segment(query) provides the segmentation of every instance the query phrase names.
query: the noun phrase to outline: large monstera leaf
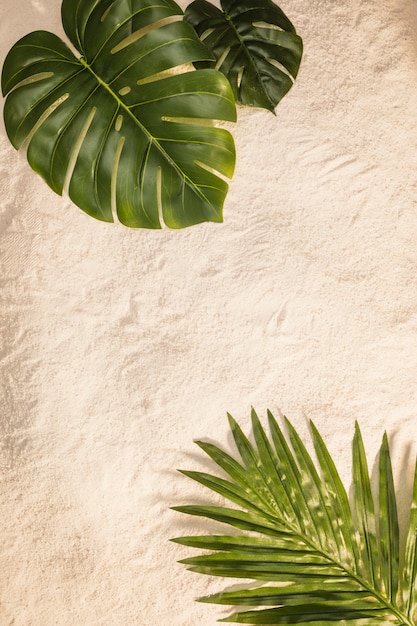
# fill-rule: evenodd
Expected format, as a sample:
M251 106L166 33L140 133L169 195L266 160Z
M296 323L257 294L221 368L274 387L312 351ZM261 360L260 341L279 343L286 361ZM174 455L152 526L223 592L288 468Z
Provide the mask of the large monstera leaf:
M296 33L293 25L278 6L270 0L220 0L223 12L205 0L195 0L186 9L185 18L193 25L200 37L215 55L217 62L199 62L195 66L204 67L215 66L227 76L231 84L236 101L243 105L265 108L273 112L277 104L291 88L299 70L303 48L301 39Z
M233 96L229 83L221 73L214 70L196 71L190 63L205 60L211 56L189 24L183 20L183 12L173 0L63 0L62 18L65 31L72 44L81 55L78 59L61 39L47 31L36 31L24 37L10 51L5 61L2 76L3 95L8 94L4 110L5 125L10 140L17 149L26 145L28 162L58 195L67 191L73 202L93 217L109 222L117 220L130 227L159 228L163 225L179 228L206 221L221 221L223 204L228 186L223 178L232 176L235 156L233 140L229 132L214 125L213 120L234 121L236 114Z

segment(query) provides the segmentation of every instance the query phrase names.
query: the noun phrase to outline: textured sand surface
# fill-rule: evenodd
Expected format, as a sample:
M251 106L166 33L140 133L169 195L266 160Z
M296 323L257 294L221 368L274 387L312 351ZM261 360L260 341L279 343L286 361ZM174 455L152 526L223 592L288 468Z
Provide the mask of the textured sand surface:
M406 463L416 450L417 359L417 6L409 0L284 0L280 3L305 41L305 54L297 83L273 115L265 111L240 109L234 131L238 165L225 203L224 225L204 224L182 231L137 231L93 221L67 199L54 195L8 142L3 125L0 134L0 256L1 306L0 383L3 408L0 418L0 626L213 626L228 609L194 602L194 597L223 588L223 582L191 574L175 561L189 554L186 549L168 542L169 537L203 531L208 525L172 512L169 507L205 497L203 491L175 472L176 468L208 467L198 454L192 439L206 437L228 447L227 410L247 429L251 404L264 416L266 408L286 414L305 437L309 417L315 421L349 484L350 446L355 418L360 422L371 461L374 457L384 429L388 429L403 493L411 478ZM61 34L59 0L2 0L0 8L0 60L21 36L40 27Z

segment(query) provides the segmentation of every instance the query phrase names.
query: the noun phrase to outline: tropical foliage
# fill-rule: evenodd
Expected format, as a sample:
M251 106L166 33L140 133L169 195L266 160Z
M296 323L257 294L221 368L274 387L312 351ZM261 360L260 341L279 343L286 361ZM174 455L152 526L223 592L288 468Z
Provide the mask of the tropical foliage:
M233 437L241 458L240 462L214 444L198 441L198 445L221 469L226 478L195 471L183 471L186 475L232 502L234 507L193 505L174 507L177 511L218 521L238 529L238 534L182 537L173 540L180 544L211 551L182 560L194 572L217 576L249 579L253 583L240 590L226 591L203 598L199 601L246 607L221 621L251 624L290 624L323 626L330 623L355 624L362 626L389 624L416 626L417 620L417 470L415 476L408 526L404 540L400 541L399 525L388 441L385 433L380 450L376 489L372 488L360 429L357 424L353 441L353 495L350 501L334 463L318 431L312 423L311 429L316 458L315 463L293 426L286 420L286 434L269 412L269 438L253 410L252 416L253 444L244 434L236 422L229 416Z
M206 0L195 0L185 10L185 17L194 27L201 38L214 54L216 62L205 61L197 63L197 67L216 67L227 76L231 84L236 101L244 105L265 108L273 112L276 106L292 86L298 72L302 54L302 40L296 33L293 25L280 8L270 0L221 0L222 11Z
M221 221L223 204L228 186L223 177L232 177L235 158L233 139L228 131L210 124L213 120L235 121L236 117L235 103L229 83L221 73L214 70L195 71L191 62L210 59L212 55L183 18L183 12L173 0L159 0L157 4L150 0L64 0L62 4L62 22L68 38L82 56L78 59L61 39L47 31L36 31L24 37L10 51L5 61L2 76L2 95L8 95L4 110L5 125L10 140L17 149L26 144L29 163L59 195L66 189L75 204L94 217L110 222L116 218L127 226L157 228L164 224L172 228L179 228L204 221Z
M257 0L251 5L245 0L234 6L225 4L228 15L209 5L209 27L221 32L221 37L209 36L203 44L190 24L206 32L206 22L198 23L204 7L196 2L187 12L187 22L175 0L122 0L62 0L62 24L71 44L81 55L78 59L66 44L54 34L43 30L30 33L15 44L6 57L2 74L2 94L7 97L4 109L5 128L15 149L24 148L30 165L57 194L67 192L74 203L90 215L106 222L119 221L129 227L160 228L180 228L206 221L220 222L230 179L234 172L235 152L233 138L227 130L216 125L216 121L236 121L233 91L241 103L272 109L291 87L301 58L301 41L283 12L269 0ZM208 66L197 72L194 67ZM222 72L215 70L216 62Z

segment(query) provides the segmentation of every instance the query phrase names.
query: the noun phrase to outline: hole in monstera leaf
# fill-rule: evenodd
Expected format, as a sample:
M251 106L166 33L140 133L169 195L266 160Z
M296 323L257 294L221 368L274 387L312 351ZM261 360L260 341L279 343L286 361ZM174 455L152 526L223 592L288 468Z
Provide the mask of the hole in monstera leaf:
M293 83L295 80L294 78L284 65L280 64L276 59L270 58L265 59L272 65L278 69L290 78Z
M129 94L131 92L131 88L130 86L126 86L126 87L121 88L118 93L122 96Z
M37 121L23 142L21 147L24 149L27 149L28 145L35 134L40 127L51 114L62 104L68 99L70 93L65 93L47 108Z
M63 191L68 194L69 186L79 153L88 131L95 116L97 111L97 107L93 107L88 116L76 141L73 149L71 155L67 169L64 181L63 187Z
M29 77L25 79L16 84L11 91L14 91L20 88L40 81L51 77L54 76L54 72L41 72L33 75Z
M113 3L111 3L109 7L105 10L100 20L102 22L104 22L108 15L114 5L114 1Z
M124 118L123 119L123 115L119 114L116 119L115 124L115 129L118 133L121 130Z
M111 54L115 54L125 48L134 43L146 34L152 31L177 21L182 21L182 15L173 15L154 22L136 31L121 41L111 50Z
M276 30L284 32L284 29L283 29L277 25L262 21L257 21L252 23L252 26L256 28L264 28L272 30Z
M228 182L228 178L216 169L198 160L193 161L197 166L221 179L227 183Z
M136 81L137 85L140 86L153 82L167 78L174 75L186 73L192 71L196 71L196 69L191 63L187 64L182 64L178 66L164 70L155 74L143 78Z
M114 222L119 222L117 211L117 181L119 165L121 155L125 141L125 137L121 137L119 140L114 157L113 164L111 179L111 209Z
M225 49L217 61L215 67L216 71L217 69L218 71L223 64L229 54L231 50L231 47L229 46L225 48Z
M214 28L209 28L200 35L200 39L203 41L212 34L215 30Z
M162 169L160 166L157 168L156 183L156 197L157 201L158 215L161 227L161 228L165 228L165 224L163 215L162 192Z
M239 70L237 76L236 83L237 81L237 86L239 89L242 81L243 75L245 68L243 65Z
M177 123L194 125L196 124L206 126L214 126L214 120L210 119L191 118L183 117L165 116L161 116L161 120L165 122Z

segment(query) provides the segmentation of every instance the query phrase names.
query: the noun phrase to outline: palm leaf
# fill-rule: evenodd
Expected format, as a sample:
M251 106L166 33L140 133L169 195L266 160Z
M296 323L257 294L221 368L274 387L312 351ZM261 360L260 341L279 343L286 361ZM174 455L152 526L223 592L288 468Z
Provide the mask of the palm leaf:
M292 24L279 7L270 0L221 0L222 11L206 0L195 0L186 8L185 17L194 27L216 58L216 62L199 62L196 67L215 66L226 75L230 82L237 102L244 105L262 107L272 111L292 86L298 72L302 54L302 40L296 33Z
M267 436L256 413L252 411L253 444L230 415L229 421L241 463L215 445L199 442L199 446L228 474L228 479L201 472L182 472L230 501L236 506L189 505L174 507L177 511L214 520L240 530L240 534L223 534L181 537L172 541L205 552L181 560L193 572L223 577L243 578L253 582L245 588L217 593L198 600L235 606L239 609L221 621L251 624L292 624L316 626L338 623L366 626L393 624L400 626L417 626L417 464L415 476L408 531L404 551L400 550L398 517L388 440L384 434L379 455L377 490L373 493L360 429L357 424L353 441L353 499L351 503L329 452L315 425L311 425L313 442L317 460L313 459L293 426L286 419L286 433L282 430L273 416L268 413L271 437Z
M182 9L172 0L67 0L62 2L62 20L68 38L82 56L78 59L62 40L47 31L35 31L17 42L6 57L2 74L2 91L7 97L4 109L5 126L10 140L16 149L25 144L29 163L58 195L67 191L74 203L94 217L109 222L117 219L127 226L153 228L180 228L204 221L221 221L223 204L228 187L223 177L232 177L235 158L233 140L229 132L211 124L215 120L235 120L236 112L230 85L221 73L210 69L201 71L182 71L195 61L206 60L212 56L183 17Z
M403 600L407 616L412 620L417 621L417 463L416 463L414 475L414 482L412 499L408 531L406 540L405 559L402 576L402 580Z
M337 525L339 533L338 536L340 540L341 557L344 552L344 559L351 555L352 559L351 565L358 569L360 560L356 536L356 530L354 526L352 514L347 493L339 476L335 465L320 434L314 424L310 422L311 431L315 450L320 467L322 477L325 484L333 512L332 517L333 526Z
M373 587L379 590L382 589L380 574L380 555L378 550L376 518L374 500L371 487L367 462L362 438L358 423L356 424L353 442L353 490L354 494L355 510L360 538L360 547L362 559L362 571Z
M379 466L379 535L381 554L381 572L385 590L391 601L395 602L398 589L399 545L399 527L394 485L388 443L386 433L384 435L380 451Z

